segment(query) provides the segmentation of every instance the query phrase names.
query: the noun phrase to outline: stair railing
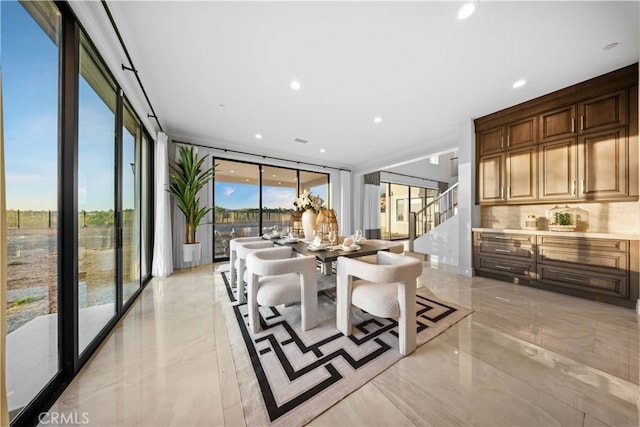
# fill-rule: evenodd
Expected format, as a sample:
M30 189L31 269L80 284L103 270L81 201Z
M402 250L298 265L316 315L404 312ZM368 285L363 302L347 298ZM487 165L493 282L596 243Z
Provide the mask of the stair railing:
M409 250L413 252L415 239L428 232L450 218L457 214L458 206L458 183L456 183L419 211L410 213L409 220Z

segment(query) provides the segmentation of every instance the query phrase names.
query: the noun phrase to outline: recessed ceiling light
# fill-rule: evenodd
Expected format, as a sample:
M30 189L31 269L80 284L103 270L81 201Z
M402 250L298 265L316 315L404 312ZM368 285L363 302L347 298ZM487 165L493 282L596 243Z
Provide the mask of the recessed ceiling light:
M262 135L258 133L256 135L255 133L255 138L258 139L262 139Z
M250 182L249 181L248 177L247 179L245 179L246 182Z
M525 85L527 80L521 79L513 83L512 87L515 88L519 88Z
M321 148L320 151L322 153L324 153L326 150L323 148Z
M383 120L382 119L380 116L376 116L378 117L375 117L373 121L375 122L373 123L379 123Z
M298 82L297 80L293 80L290 85L291 89L295 90L299 90L301 87L300 82Z
M466 19L471 16L474 12L476 8L476 7L475 3L467 3L461 7L458 12L457 16L459 20L463 20Z
M235 173L235 170L230 170L230 173Z
M283 183L280 181L278 181L278 184L280 185Z
M276 174L272 174L272 177L276 177Z
M608 44L602 49L606 51L612 49L618 46L619 43L615 42L610 44Z

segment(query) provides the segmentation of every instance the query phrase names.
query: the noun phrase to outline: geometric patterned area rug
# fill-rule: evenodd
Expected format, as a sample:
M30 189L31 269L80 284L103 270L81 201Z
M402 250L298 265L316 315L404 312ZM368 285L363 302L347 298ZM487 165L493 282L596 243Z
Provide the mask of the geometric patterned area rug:
M318 298L318 327L304 332L300 327L300 305L259 308L263 331L257 334L249 334L247 304L233 305L233 314L239 327L235 331L241 335L247 351L234 350L234 359L247 425L304 425L349 394L356 390L402 358L398 350L397 322L392 319L377 318L362 312L354 313L353 326L353 335L346 337L335 328L335 290L320 291ZM417 318L417 345L421 345L440 334L469 314L471 310L426 295L426 289L418 289L416 306ZM222 272L231 303L236 301L235 289L229 287L228 273Z

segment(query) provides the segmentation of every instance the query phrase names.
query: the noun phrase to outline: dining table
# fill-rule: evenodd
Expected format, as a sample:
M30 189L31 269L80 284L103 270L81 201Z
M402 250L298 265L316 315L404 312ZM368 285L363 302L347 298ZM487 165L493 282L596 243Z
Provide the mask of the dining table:
M315 256L320 263L321 272L326 275L332 275L332 263L342 256L352 258L366 256L375 254L379 251L388 251L388 248L381 248L377 246L364 243L359 244L354 248L346 250L340 245L321 245L321 247L314 247L308 242L299 239L273 238L268 236L265 238L273 240L274 243L281 246L290 246L294 252L303 255L308 255Z

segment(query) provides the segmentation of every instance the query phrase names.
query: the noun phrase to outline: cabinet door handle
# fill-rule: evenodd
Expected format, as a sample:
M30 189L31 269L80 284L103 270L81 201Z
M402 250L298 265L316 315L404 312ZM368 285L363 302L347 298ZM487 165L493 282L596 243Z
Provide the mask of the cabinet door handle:
M581 131L584 130L584 115L581 115L581 119L580 128Z
M580 192L584 194L586 191L585 183L585 179L581 179L580 184Z
M504 148L504 138L502 134L501 137L501 148Z
M497 265L498 264L494 265L494 267L499 269L506 270L512 270L512 268L507 266Z
M493 238L497 239L506 240L510 240L514 239L512 237L500 236L496 236Z
M587 284L589 283L588 280L584 280L570 277L566 276L563 279L567 281L569 281L583 284Z
M505 253L509 253L513 252L511 250L496 248L494 248L495 253L496 252Z
M575 118L572 118L571 121L571 133L574 133L575 131Z
M575 195L576 183L575 179L574 181L573 179L571 186L571 195Z
M507 147L511 146L510 145L510 133L508 133L507 138Z

